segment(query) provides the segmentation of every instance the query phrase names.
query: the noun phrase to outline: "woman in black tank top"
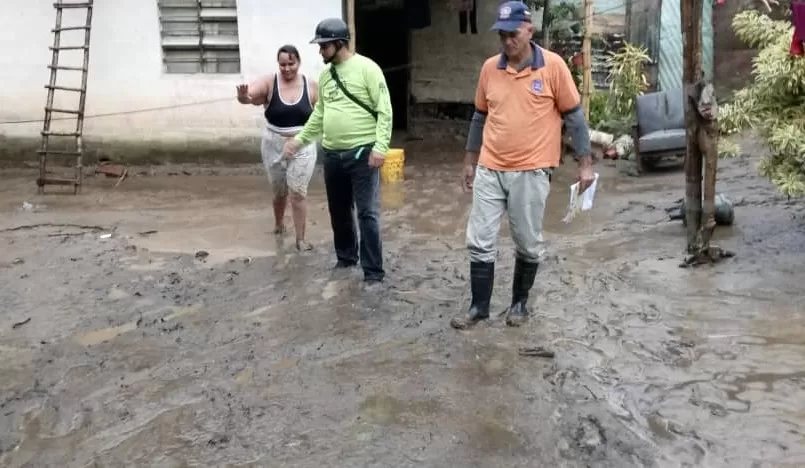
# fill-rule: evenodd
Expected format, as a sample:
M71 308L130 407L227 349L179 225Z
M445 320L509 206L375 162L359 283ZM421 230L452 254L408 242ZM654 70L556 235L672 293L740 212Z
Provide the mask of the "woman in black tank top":
M308 184L315 166L316 156L316 145L310 145L289 159L282 158L282 148L286 139L294 136L301 130L312 112L317 99L316 83L299 73L300 58L298 50L293 46L287 45L280 48L277 54L279 73L262 77L249 85L243 84L237 87L237 95L239 103L265 107L266 128L261 147L262 156L274 193L273 208L275 220L275 233L280 235L285 233L284 219L287 204L290 197L293 221L296 233L296 242L298 250L308 250L313 247L305 239L307 207L306 198Z

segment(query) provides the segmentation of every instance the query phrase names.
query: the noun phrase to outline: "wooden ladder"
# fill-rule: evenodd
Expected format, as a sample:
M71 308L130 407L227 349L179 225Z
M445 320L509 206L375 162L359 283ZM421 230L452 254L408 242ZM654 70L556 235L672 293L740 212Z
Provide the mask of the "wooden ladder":
M56 20L53 32L52 60L49 66L50 72L49 84L44 87L48 90L43 127L41 148L39 152L39 177L37 181L39 195L43 194L45 185L73 186L74 194L80 193L83 177L83 130L89 60L89 53L93 0L72 3L58 0L53 4L56 11ZM75 158L75 169L73 177L62 178L48 177L47 172L49 156L70 156ZM54 108L54 99L56 91L79 93L78 109ZM86 9L86 20L83 25L62 27L62 18L64 9ZM51 127L54 113L75 116L75 131L54 131ZM83 50L83 66L64 66L59 63L60 52L67 50ZM57 84L58 71L81 71L81 87L61 86ZM67 31L84 31L84 44L66 46L61 44L61 33ZM74 145L57 149L51 149L51 137L65 137L74 138Z

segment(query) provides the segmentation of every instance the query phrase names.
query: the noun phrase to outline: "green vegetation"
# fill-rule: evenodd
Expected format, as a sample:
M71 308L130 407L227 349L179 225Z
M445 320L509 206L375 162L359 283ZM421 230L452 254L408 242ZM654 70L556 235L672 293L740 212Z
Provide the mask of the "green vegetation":
M760 172L767 177L787 196L805 194L805 57L792 57L789 52L793 29L789 21L776 21L754 10L738 13L733 20L733 28L737 36L751 46L758 47L759 51L753 62L752 76L754 81L747 87L736 92L732 102L722 107L719 114L720 131L725 135L734 134L746 128L758 129L772 153L762 161L759 167Z

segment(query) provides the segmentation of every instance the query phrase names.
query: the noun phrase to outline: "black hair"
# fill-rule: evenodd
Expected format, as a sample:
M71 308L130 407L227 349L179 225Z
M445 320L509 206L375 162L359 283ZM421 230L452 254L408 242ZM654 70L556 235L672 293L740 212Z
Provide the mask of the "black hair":
M290 57L295 58L297 62L301 62L300 54L297 48L292 45L288 44L282 46L278 49L277 56L277 61L282 53L287 53Z

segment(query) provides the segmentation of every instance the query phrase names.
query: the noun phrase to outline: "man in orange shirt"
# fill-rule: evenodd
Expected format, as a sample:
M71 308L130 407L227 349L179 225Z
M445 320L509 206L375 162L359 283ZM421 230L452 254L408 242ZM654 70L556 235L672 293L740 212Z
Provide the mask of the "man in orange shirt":
M579 168L580 191L585 190L595 180L591 165L589 131L580 103L579 93L568 67L560 56L542 48L531 41L534 31L529 7L519 1L507 1L499 7L497 20L492 29L498 32L504 52L487 60L481 68L475 99L476 111L471 122L466 148L463 184L466 191L472 190L473 200L467 230L467 243L470 255L471 304L467 314L451 319L451 326L461 330L489 318L489 307L493 288L497 238L503 213L507 210L516 253L511 305L507 311L506 323L510 326L521 326L528 318L527 299L544 252L542 224L552 171L560 164L562 145L561 139L563 122L571 135Z

